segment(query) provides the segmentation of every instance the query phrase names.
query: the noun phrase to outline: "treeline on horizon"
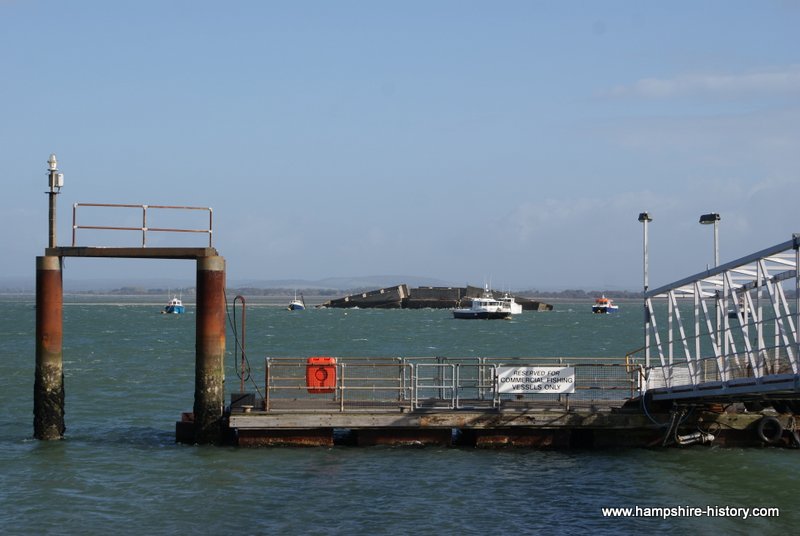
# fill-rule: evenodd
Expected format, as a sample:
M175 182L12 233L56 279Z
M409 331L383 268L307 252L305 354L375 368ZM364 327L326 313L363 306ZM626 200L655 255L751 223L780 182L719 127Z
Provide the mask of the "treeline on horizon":
M569 289L557 291L542 291L534 289L511 292L515 296L538 300L548 299L557 300L594 300L602 295L617 300L643 300L643 293L625 290L593 290ZM297 289L279 288L241 287L239 288L227 288L226 293L230 296L238 295L256 297L273 297L290 298L299 295L333 298L373 291L375 288L355 288L346 290L311 288ZM193 296L197 293L195 287L171 288L150 288L130 286L115 289L97 290L64 290L68 294L91 295L149 296ZM0 289L0 293L15 293L28 294L31 290L23 289ZM795 299L794 289L785 289L786 299Z
M310 296L334 297L351 295L376 290L372 288L357 288L345 290L312 288L299 289L279 288L240 287L242 288L229 288L225 291L230 295L256 296L263 297L292 297L296 294ZM602 295L610 298L622 300L631 299L642 299L642 293L623 290L590 290L570 289L558 291L541 291L534 289L512 292L514 296L530 298L569 299L594 299ZM175 288L150 288L125 286L117 289L107 290L93 290L75 291L74 294L121 295L176 295L193 296L196 292L195 287ZM411 291L413 296L413 287Z

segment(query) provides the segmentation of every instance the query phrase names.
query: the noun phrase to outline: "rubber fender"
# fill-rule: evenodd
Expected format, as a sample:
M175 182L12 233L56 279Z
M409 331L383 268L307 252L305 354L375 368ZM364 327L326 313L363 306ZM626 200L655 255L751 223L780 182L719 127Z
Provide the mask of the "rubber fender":
M769 416L765 416L758 422L757 429L758 438L769 444L775 444L781 439L784 430L782 425L777 418Z

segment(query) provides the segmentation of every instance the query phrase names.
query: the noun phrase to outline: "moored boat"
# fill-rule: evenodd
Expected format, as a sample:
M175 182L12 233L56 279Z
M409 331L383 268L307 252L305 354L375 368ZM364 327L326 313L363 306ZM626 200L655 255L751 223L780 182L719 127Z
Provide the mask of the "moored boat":
M163 309L162 314L181 314L185 312L185 308L180 298L176 297L172 297L167 304Z
M470 307L466 308L457 308L452 311L455 319L506 319L510 318L512 313L510 304L505 305L499 300L495 299L487 289L482 297L472 299Z
M508 293L504 293L506 294L498 300L502 305L503 309L507 309L512 315L521 314L523 310L522 304L516 302L515 298Z
M608 314L616 312L618 310L618 306L613 304L613 300L602 295L601 297L596 299L595 303L592 307L592 312L596 314Z
M289 310L305 310L306 307L304 301L302 294L300 295L300 299L297 298L297 294L295 291L295 296L293 300L292 300L287 308Z

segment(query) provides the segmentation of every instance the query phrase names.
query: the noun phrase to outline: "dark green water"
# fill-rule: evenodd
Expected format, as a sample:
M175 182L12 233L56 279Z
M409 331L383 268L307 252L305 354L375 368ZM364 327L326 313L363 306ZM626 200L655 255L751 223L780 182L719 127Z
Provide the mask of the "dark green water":
M697 447L684 449L566 451L380 448L240 449L175 445L174 424L182 411L191 411L194 385L194 313L191 303L183 316L159 315L161 304L68 299L63 311L67 438L63 441L41 442L31 439L35 317L34 298L0 298L0 527L2 534L271 534L400 534L557 533L628 534L665 530L744 534L788 534L797 526L796 497L800 491L799 451ZM454 321L449 311L311 310L291 313L279 307L247 306L247 348L255 378L263 378L264 356L586 356L619 357L641 345L641 305L624 303L618 316L592 315L588 304L557 305L555 312L523 314L512 321ZM640 507L692 506L779 507L781 516L763 519L728 517L663 518L604 518L601 507ZM239 389L231 352L226 367L228 391Z

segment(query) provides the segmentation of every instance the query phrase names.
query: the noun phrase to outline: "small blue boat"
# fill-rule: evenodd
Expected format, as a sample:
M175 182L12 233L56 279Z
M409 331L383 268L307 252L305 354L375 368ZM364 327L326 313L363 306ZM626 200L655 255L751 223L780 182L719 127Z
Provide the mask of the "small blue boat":
M182 303L181 298L173 297L164 308L162 312L164 314L180 314L184 313L185 309L184 305Z

